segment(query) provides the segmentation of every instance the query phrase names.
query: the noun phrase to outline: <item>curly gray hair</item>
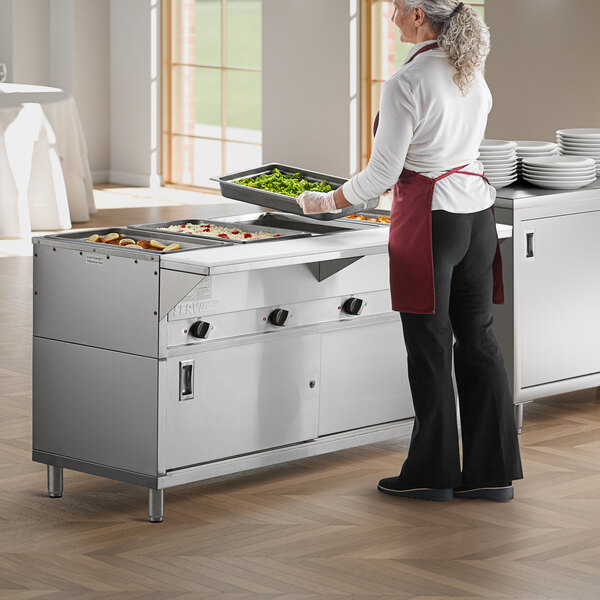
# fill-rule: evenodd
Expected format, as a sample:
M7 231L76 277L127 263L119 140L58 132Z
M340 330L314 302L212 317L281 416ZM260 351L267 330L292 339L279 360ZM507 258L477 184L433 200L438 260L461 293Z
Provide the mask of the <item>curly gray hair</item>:
M484 68L486 59L490 49L490 39L489 30L481 18L480 14L472 7L455 0L403 0L406 9L410 11L418 7L423 10L432 28L439 32L438 43L449 55L450 62L455 71L453 79L460 89L464 96L474 83L477 72Z

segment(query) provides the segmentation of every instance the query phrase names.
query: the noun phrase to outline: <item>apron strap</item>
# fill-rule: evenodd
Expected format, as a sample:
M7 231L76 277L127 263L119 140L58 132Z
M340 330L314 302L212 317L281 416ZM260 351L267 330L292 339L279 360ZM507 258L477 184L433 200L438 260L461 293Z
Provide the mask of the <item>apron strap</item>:
M468 165L464 165L455 168L433 179L436 182L452 174L457 173L463 174L467 175L478 176L485 180L489 184L488 180L484 174L462 171L462 169Z

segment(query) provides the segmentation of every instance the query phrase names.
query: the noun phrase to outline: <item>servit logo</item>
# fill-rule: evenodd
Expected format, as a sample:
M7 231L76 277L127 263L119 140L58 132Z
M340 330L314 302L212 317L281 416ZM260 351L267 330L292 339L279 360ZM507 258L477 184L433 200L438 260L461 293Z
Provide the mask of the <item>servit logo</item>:
M217 308L218 304L218 300L214 299L209 300L184 300L176 305L169 313L168 320L176 320L183 319L211 311Z

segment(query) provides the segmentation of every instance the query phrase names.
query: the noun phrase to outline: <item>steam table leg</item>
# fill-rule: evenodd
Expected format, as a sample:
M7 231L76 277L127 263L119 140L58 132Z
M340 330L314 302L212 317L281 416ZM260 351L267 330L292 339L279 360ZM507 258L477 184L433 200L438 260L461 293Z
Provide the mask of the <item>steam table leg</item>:
M54 498L58 498L62 497L63 493L63 468L50 465L47 465L48 489L48 493L49 497Z
M153 489L149 488L148 508L149 520L151 522L162 522L164 513L164 490Z
M519 403L514 405L515 422L518 434L522 434L523 418L523 404Z

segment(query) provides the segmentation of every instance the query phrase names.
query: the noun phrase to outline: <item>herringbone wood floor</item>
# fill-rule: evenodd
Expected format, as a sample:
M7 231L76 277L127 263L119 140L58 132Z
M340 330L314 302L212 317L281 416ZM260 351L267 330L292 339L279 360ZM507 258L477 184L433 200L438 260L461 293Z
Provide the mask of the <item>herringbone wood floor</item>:
M381 495L374 489L379 478L398 473L407 449L407 439L376 444L166 490L165 523L156 526L146 522L147 494L141 488L65 470L65 495L61 500L46 497L45 468L31 461L31 258L1 257L0 270L0 599L176 599L218 598L222 600L384 598L404 600L465 599L600 599L600 395L595 389L553 397L526 406L521 446L526 479L516 482L516 500L503 504L464 500L441 503L403 500ZM144 209L131 209L114 215L101 211L88 226L150 221ZM168 209L169 218L189 216L189 209Z

